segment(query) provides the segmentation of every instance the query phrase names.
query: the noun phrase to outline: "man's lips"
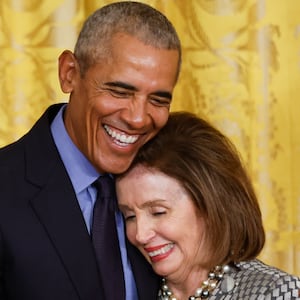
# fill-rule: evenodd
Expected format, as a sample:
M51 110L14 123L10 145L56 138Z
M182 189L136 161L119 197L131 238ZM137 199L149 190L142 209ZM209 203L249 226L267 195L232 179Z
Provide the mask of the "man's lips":
M111 136L114 140L123 145L130 144L131 144L135 143L138 139L139 135L130 135L126 134L123 132L118 132L114 130L110 127L108 125L104 125L104 127L105 131L109 134L107 135Z

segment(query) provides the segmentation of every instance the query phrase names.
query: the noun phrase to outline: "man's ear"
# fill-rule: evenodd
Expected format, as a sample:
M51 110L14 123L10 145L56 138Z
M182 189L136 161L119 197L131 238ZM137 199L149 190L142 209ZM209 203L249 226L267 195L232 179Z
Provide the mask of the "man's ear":
M59 57L58 72L61 89L64 93L71 93L73 90L75 84L76 78L81 75L80 74L79 65L74 55L71 51L67 50L65 50Z

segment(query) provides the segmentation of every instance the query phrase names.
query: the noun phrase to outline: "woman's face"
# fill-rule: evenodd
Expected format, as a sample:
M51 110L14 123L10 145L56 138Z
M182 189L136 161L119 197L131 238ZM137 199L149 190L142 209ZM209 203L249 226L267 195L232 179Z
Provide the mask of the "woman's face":
M188 276L190 272L197 271L201 266L205 255L204 234L205 227L203 218L201 217L190 196L178 181L156 170L146 168L142 166L137 166L124 177L117 179L117 194L120 208L126 220L126 233L131 243L137 247L151 264L155 272L160 275L174 280L178 279L183 280Z

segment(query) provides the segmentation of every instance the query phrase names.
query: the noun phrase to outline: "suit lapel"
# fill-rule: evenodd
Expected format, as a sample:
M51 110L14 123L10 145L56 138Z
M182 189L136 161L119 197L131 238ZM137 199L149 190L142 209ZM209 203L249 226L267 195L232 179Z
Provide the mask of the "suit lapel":
M33 209L44 228L64 267L75 289L79 295L79 299L91 299L96 297L101 299L101 290L100 281L96 265L95 257L89 235L77 200L71 183L54 144L49 128L52 117L51 116L57 114L57 108L54 112L47 112L38 122L33 129L34 133L29 138L29 142L26 149L27 173L27 179L40 189L38 194L31 202Z
M98 277L98 272L96 266L93 249L90 241L90 237L88 233L75 196L70 196L73 192L69 184L64 180L63 176L59 176L55 174L44 187L36 198L32 200L32 206L35 212L43 226L63 264L68 275L79 295L84 299L88 299L87 295L94 295L98 293L94 288L99 287L100 280Z

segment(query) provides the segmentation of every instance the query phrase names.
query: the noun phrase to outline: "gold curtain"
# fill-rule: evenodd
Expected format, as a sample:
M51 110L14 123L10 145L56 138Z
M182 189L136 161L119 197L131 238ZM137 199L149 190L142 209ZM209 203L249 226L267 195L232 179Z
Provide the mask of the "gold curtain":
M230 137L238 148L253 180L261 205L267 237L267 243L260 257L263 261L300 276L300 127L297 120L300 116L300 12L300 0L274 1L270 0L150 0L144 2L154 6L163 12L171 19L178 31L183 45L183 63L181 76L176 90L172 110L189 110L207 118ZM57 75L57 57L64 48L73 49L78 31L84 19L96 8L113 1L95 0L0 0L0 146L4 145L15 140L27 131L47 106L53 103L67 100L67 96L62 94L59 89Z

